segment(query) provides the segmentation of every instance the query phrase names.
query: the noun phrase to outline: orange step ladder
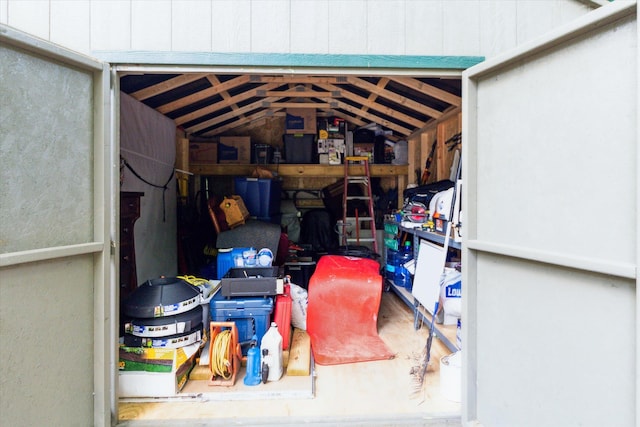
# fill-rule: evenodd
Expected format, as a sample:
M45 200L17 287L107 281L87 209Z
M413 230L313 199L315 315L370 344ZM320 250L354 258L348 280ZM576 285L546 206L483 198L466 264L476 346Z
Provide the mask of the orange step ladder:
M341 237L341 245L345 246L358 245L362 245L369 246L377 255L378 249L376 235L375 219L372 190L369 166L369 158L365 156L346 156L344 162L344 180L342 229L339 230ZM365 201L367 205L366 212L359 212L357 207L352 206L360 201ZM365 172L357 175L353 173L356 170Z

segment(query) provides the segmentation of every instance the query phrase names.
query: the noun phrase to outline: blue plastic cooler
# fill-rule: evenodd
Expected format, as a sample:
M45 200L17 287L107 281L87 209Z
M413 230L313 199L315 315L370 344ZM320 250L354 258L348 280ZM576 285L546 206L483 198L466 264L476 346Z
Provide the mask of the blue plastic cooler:
M273 308L273 299L269 297L224 298L219 289L210 302L210 310L211 320L221 322L232 321L236 323L236 327L238 331L238 338L241 345L243 355L247 354L249 346L243 344L248 344L252 339L253 335L257 336L259 346L262 338L270 326L270 319Z

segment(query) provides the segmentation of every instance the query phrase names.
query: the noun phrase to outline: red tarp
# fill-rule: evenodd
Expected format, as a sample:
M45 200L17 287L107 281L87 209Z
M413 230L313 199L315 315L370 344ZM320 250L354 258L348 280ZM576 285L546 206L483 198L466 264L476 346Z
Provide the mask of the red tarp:
M370 259L335 255L327 255L320 258L315 271L309 281L308 290L307 331L310 337L314 360L321 365L329 365L387 359L391 359L394 355L377 334L377 317L381 299L383 284L379 271L380 265L375 261Z

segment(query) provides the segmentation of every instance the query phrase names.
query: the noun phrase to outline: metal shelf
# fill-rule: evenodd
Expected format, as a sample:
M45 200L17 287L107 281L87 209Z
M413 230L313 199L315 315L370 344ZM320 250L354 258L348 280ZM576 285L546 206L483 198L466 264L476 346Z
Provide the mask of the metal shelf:
M446 236L442 233L428 231L417 228L410 228L402 226L399 223L398 226L399 230L409 233L426 240L442 245L444 245L445 239ZM457 249L461 249L461 243L457 242L450 238L449 241L449 247Z
M416 330L420 328L422 324L427 325L431 324L432 315L423 307L419 305L409 290L403 287L395 285L392 281L385 279L389 285L391 290L407 305L414 311L414 327ZM436 337L441 340L446 347L452 352L455 352L459 350L455 344L456 338L457 326L443 325L436 323L434 326L434 332Z

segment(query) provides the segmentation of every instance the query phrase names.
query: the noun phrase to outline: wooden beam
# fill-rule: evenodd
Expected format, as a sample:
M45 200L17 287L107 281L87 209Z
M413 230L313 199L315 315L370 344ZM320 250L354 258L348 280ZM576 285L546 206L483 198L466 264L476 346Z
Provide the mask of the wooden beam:
M282 163L278 165L274 164L260 165L284 177L331 177L340 178L344 177L344 165L299 164L284 164ZM190 172L199 175L226 176L250 176L255 166L250 164L245 165L231 164L216 164L190 163ZM408 172L408 165L377 164L369 164L371 177L391 177L406 176ZM355 165L350 167L354 174L364 174L364 167Z
M206 137L218 135L239 127L245 126L267 117L272 117L280 115L284 117L284 112L281 113L277 112L274 113L273 110L263 109L251 115L243 116L237 120L214 129L202 135Z
M293 336L289 353L289 358L286 372L287 376L306 376L310 375L311 367L311 347L310 338L307 332L298 328L294 328L293 332Z
M416 79L407 77L391 77L391 80L422 93L445 102L457 107L461 107L461 97L431 85L422 82Z
M310 108L314 109L321 108L331 108L331 103L329 102L322 103L316 102L307 102L309 103L301 102L265 102L263 103L263 107L268 108L274 108L278 109L285 108Z
M409 135L411 132L411 130L396 124L380 117L374 114L368 112L364 112L359 108L346 103L341 101L330 99L326 99L325 101L329 102L333 108L339 108L352 113L353 114L366 118L372 122L379 124L395 131L403 135Z
M385 89L381 89L377 86L360 78L352 76L347 76L346 79L348 83L361 88L370 92L375 93L386 99L390 100L398 104L419 112L424 115L435 118L439 118L442 114L441 112L435 109L431 108L398 94Z
M293 97L335 97L336 94L329 92L307 91L290 90L282 91L268 91L258 90L256 96L270 96Z
M345 89L343 93L344 98L351 100L359 104L367 106L374 110L416 127L422 127L425 123L408 115L397 111L390 107L375 103L370 102L368 99L355 94ZM335 86L329 85L318 85L321 87L331 91L334 88L339 89ZM358 115L363 115L361 112L366 112L368 108L365 108L360 110L361 111Z
M279 83L284 84L286 83L303 84L307 83L314 84L322 83L327 84L335 84L340 82L344 82L344 78L340 77L316 76L295 75L277 76L253 75L251 77L251 82L256 83Z
M247 105L240 108L236 111L232 111L228 113L222 114L186 129L187 133L193 133L207 128L223 122L230 119L236 117L240 113L248 112L257 109L262 108L264 101L271 102L278 100L275 98L266 98L265 100L261 100Z
M187 73L167 80L162 82L137 91L130 94L131 96L140 101L150 98L159 94L163 93L205 77L208 73L203 73L191 74Z
M202 108L193 111L180 117L177 117L173 120L179 125L192 121L204 116L231 106L248 99L256 97L256 92L261 89L266 90L273 88L277 84L269 84L261 86L260 88L255 88L226 99L220 102L212 104ZM279 98L270 98L276 100Z
M158 111L164 114L174 111L185 106L219 94L223 91L227 91L241 85L249 82L251 76L244 75L229 80L221 84L181 98L175 101L162 105L157 108Z

